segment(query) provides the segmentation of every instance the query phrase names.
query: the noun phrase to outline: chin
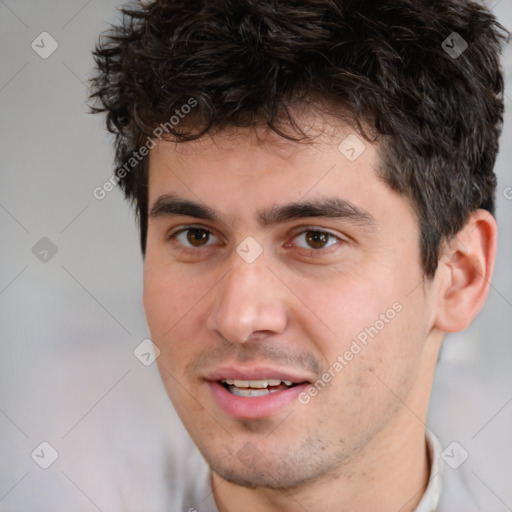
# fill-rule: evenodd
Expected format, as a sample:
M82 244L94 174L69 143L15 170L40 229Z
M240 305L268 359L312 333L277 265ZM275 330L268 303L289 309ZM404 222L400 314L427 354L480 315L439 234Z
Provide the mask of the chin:
M237 467L228 467L221 465L210 465L211 469L224 480L235 485L252 489L258 488L279 489L290 489L295 488L312 479L313 477L297 473L297 468L293 469L288 467L287 469L271 468L267 469L259 468L247 468L242 464Z
M229 453L222 453L206 450L203 454L212 471L224 480L233 484L246 488L293 489L324 476L336 467L336 460L320 448L319 444L307 439L294 449L289 447L285 443L279 448L271 445L264 447L259 443L260 451L250 441L244 444L232 443L229 449Z

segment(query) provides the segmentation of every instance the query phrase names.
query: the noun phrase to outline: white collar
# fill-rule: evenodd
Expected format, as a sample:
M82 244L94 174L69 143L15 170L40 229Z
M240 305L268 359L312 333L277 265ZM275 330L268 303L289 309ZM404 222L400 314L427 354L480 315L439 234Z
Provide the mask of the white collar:
M444 465L441 456L441 446L438 440L432 432L427 429L426 432L426 439L431 464L429 482L420 502L414 512L435 512L438 507L442 491L444 478Z

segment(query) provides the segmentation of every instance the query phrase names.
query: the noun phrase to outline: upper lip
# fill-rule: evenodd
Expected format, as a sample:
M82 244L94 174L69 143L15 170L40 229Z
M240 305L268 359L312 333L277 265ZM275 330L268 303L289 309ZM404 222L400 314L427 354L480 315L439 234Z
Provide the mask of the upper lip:
M224 367L212 371L205 376L205 380L214 382L222 379L239 380L246 381L276 379L285 380L297 384L308 382L312 382L311 379L303 375L297 373L270 367L247 368L239 367Z

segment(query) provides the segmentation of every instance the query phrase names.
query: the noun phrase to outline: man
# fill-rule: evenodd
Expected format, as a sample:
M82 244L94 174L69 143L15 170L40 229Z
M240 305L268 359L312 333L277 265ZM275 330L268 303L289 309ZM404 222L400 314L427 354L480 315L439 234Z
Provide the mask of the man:
M443 475L439 443L424 425L434 372L445 333L464 330L486 302L496 251L496 223L494 217L495 164L503 110L503 80L499 65L500 27L486 9L472 1L390 0L375 2L344 0L158 0L124 11L123 22L102 39L95 52L98 71L93 81L94 111L107 113L107 126L116 136L116 178L138 210L144 259L144 307L153 342L159 351L158 367L169 397L211 471L201 482L182 481L171 510L221 511L476 511L467 488Z

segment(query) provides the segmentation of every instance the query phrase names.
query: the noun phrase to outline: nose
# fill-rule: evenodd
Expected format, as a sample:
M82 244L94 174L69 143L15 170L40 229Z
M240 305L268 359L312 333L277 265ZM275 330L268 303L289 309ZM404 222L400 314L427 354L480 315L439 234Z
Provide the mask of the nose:
M214 295L214 300L206 322L207 327L231 342L245 343L264 335L283 334L288 321L288 313L286 305L286 289L273 272L267 267L265 262L258 260L250 265L235 255L239 260L234 265L232 269L213 291Z

